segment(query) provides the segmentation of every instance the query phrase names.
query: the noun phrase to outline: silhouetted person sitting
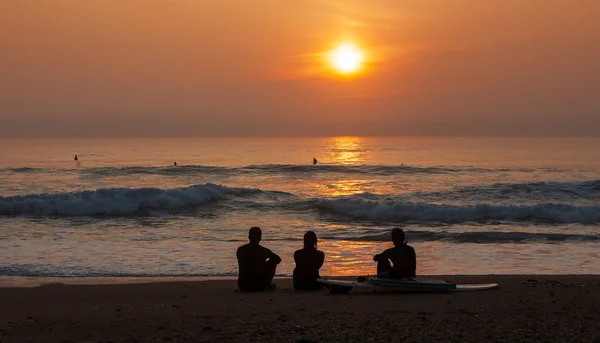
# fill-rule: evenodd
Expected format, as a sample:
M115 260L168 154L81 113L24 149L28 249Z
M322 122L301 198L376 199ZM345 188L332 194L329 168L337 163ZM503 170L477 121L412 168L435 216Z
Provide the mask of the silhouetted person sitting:
M272 281L276 270L277 264L281 263L281 258L270 250L260 245L262 234L260 227L252 227L249 231L249 243L238 248L237 251L237 256L239 268L238 283L238 288L242 291L262 291L274 288Z
M399 278L416 277L416 255L414 249L405 242L405 235L403 230L399 228L394 228L392 231L392 240L394 244L394 247L386 250L382 253L374 256L373 260L378 262L377 267L377 273L379 277L388 278Z
M75 154L74 161L78 161L78 155L76 155Z
M174 162L173 166L177 166L177 162Z
M319 270L323 266L325 254L317 249L317 237L315 233L311 231L307 231L304 236L304 248L296 251L294 254L294 258L296 266L293 272L293 282L295 290L317 290L321 289L325 286L315 280L320 277Z
M316 165L318 162L316 158L313 158L313 165Z

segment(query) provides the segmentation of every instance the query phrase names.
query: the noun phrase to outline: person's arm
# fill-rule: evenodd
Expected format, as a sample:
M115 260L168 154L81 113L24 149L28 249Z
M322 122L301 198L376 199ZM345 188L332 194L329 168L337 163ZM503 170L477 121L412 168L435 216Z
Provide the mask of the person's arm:
M246 269L247 261L245 258L244 253L242 248L241 247L237 249L236 254L238 265L238 273L242 273L242 269Z
M324 263L325 254L323 252L319 251L319 256L317 262L317 269L320 269Z
M240 249L239 247L236 251L236 256L238 261L238 265L239 265L241 260L240 255L241 255L240 250Z
M410 252L409 270L411 271L413 277L416 276L416 254L414 248L411 247Z
M373 260L377 262L389 259L388 252L389 248L388 250L386 250L380 254L375 255L373 258Z
M267 257L271 262L272 260L275 264L279 264L281 261L281 260L280 256L279 256L271 251L272 250L266 249L267 251Z

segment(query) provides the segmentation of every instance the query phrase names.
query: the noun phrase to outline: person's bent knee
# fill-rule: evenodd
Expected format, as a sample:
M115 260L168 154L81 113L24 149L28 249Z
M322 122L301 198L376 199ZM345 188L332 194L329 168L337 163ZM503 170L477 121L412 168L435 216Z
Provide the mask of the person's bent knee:
M386 259L378 261L377 266L377 274L380 274L389 270L392 269L391 263Z

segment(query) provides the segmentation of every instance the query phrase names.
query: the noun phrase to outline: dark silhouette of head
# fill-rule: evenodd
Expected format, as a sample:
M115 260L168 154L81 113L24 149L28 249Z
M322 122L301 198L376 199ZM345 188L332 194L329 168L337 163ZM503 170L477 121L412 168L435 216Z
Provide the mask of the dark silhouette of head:
M260 228L258 227L251 227L249 231L249 235L248 237L251 244L259 244L261 240L262 236L262 232Z
M316 249L317 247L317 238L316 234L312 231L307 231L304 235L304 247L307 248L312 248Z
M405 241L405 234L403 230L399 228L394 228L392 231L392 239L394 246L401 246Z

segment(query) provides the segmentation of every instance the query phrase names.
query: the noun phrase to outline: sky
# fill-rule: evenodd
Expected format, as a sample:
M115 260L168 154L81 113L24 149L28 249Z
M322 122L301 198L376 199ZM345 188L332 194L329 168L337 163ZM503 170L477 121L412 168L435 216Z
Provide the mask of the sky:
M600 1L596 0L269 0L6 0L0 3L0 137L118 137L305 136L354 135L374 136L503 136L600 135ZM351 42L365 54L361 70L344 76L331 67L326 55L342 42Z

